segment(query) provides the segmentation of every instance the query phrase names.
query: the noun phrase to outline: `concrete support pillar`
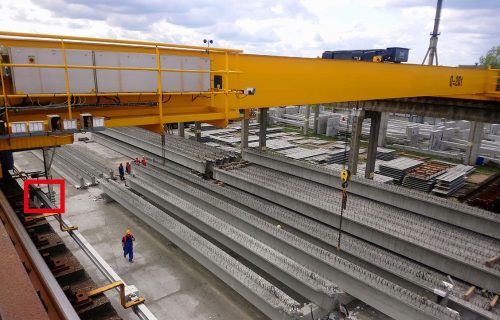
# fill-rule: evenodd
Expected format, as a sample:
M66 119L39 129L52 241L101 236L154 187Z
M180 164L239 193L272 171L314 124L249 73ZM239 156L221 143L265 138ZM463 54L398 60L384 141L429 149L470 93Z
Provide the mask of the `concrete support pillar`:
M248 149L248 143L249 125L250 111L249 109L245 109L242 114L241 121L241 141L240 145L241 149L241 153L243 156L243 152L247 147Z
M350 149L350 154L348 163L348 167L352 175L356 175L357 171L357 167L359 154L360 141L362 130L362 125L365 115L364 109L353 109L352 125L352 129Z
M201 142L201 123L199 122L195 122L195 137L196 141Z
M474 165L478 156L479 151L484 131L484 122L471 122L468 141L465 154L464 163L470 165Z
M316 105L314 109L314 132L315 134L319 134L319 119L320 109L320 105Z
M380 127L378 139L378 146L381 147L386 147L387 143L386 139L387 137L387 132L389 116L389 112L382 112L381 114Z
M310 105L306 105L304 120L304 134L307 135L309 128L310 109Z
M366 112L366 116L370 118L371 120L370 130L369 141L367 157L365 175L365 179L373 179L375 168L375 164L379 139L379 136L381 124L381 116L382 118L381 112L370 111Z
M260 127L259 132L259 151L265 151L266 149L266 143L267 123L267 114L268 108L261 108L259 113L259 123Z
M178 134L180 137L184 137L185 136L184 127L184 122L179 122L178 125Z

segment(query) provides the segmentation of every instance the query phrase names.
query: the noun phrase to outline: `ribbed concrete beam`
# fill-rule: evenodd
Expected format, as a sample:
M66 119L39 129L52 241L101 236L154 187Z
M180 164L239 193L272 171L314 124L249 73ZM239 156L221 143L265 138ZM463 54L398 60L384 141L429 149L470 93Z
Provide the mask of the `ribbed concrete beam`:
M253 233L261 241L267 241L276 249L280 250L302 264L309 265L313 270L317 270L326 277L334 281L338 280L363 300L391 316L400 319L437 319L456 318L457 314L428 300L371 273L329 252L269 224L252 220L263 228L267 227L267 232ZM246 231L235 238L243 243L251 245L251 241L245 239L245 235L257 230L253 224L239 223L226 213L229 211L239 216L245 212L235 212L239 209L230 206L213 198L209 200L205 194L206 203L197 202L202 195L203 191L198 191L200 197L190 197L188 202L207 209L207 214L213 214L221 220L228 222L232 225L238 225L240 230ZM167 190L158 183L153 182L147 183L143 178L132 180L132 187L142 194L152 197L154 202L169 206L162 201L163 195L170 193L173 187L182 193L185 188L185 195L193 194L197 191L185 185L178 184L173 180ZM216 239L227 245L227 239ZM205 230L206 226L200 226L204 232L211 230ZM414 304L408 301L419 301L418 305ZM209 235L214 236L214 230L210 231ZM228 206L225 211L220 209ZM315 279L320 276L316 274ZM237 251L240 255L242 251Z
M337 231L297 213L252 195L233 188L227 185L222 186L194 175L171 168L165 169L150 166L146 168L141 168L138 173L142 177L155 181L169 190L190 201L204 207L213 206L209 211L225 221L237 226L241 229L253 231L253 237L261 240L266 239L275 247L280 244L277 238L288 240L287 230L291 227L324 243L328 244L333 252L379 275L416 293L435 299L434 288L442 288L442 281L448 281L445 274L439 273L432 269L378 247L360 239L344 234L342 238L341 251L337 252L335 248L338 238ZM455 280L455 285L450 295L450 301L448 305L466 318L471 317L475 319L492 320L498 318L495 314L484 309L484 305L489 303L488 299L477 295L467 301L463 299L463 293L469 288L468 284ZM285 229L278 228L259 218L260 213L278 221ZM288 247L282 248L282 252L288 252L295 249ZM173 175L180 179L172 179ZM218 210L225 211L220 214Z
M184 166L202 173L208 172L211 167L211 163L208 161L201 160L190 157L182 153L173 152L171 149L165 149L165 158L169 160L180 164ZM144 141L133 136L113 130L107 130L100 133L101 134L117 139L141 149L151 152L158 156L162 156L163 155L161 147L146 141Z
M406 231L403 226L399 227L400 221L393 221L391 225L383 220L383 216L377 215L378 219L368 213L369 208L348 208L347 214L344 216L343 229L346 232L393 251L464 280L496 292L500 291L499 270L488 268L477 262L471 264L459 256L465 252L458 252L456 248L447 248L431 239L422 239L422 234L415 234L411 231ZM325 209L324 205L315 203L314 199L307 194L301 194L289 189L289 185L283 184L283 188L277 185L266 185L265 181L279 181L279 178L273 177L267 172L261 176L255 172L240 174L237 170L227 171L215 169L213 178L281 205L332 226L338 229L340 216L336 209L332 208ZM297 186L303 191L306 186ZM468 259L474 257L469 255Z
M251 237L193 204L156 185L145 183L139 179L133 178L128 180L132 188L157 204L162 208L171 212L216 240L222 243L236 253L243 257L319 306L327 313L337 305L335 298L337 292L334 284L317 274L256 239Z
M273 285L205 239L164 212L132 192L116 183L103 181L101 187L103 191L135 215L168 239L197 261L272 319L302 319L302 315L298 311L301 305Z
M349 183L348 192L359 196L435 219L494 238L500 239L500 216L494 213L437 197L433 195L406 188L384 184L360 178L353 176ZM322 167L285 158L285 157L248 150L242 155L244 160L269 168L341 190L340 172L326 169Z

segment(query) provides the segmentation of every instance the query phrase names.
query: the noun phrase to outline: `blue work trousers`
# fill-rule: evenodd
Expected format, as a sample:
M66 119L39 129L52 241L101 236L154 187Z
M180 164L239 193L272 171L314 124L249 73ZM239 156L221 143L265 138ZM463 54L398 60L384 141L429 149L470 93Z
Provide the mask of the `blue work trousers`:
M124 253L124 257L128 256L127 255L127 253L129 257L129 261L132 261L133 259L133 246L126 245L123 247Z

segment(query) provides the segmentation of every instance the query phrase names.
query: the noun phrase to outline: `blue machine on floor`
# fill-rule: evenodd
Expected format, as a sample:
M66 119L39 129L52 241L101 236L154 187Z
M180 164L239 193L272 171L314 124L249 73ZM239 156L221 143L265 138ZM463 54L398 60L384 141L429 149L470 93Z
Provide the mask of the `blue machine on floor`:
M322 59L354 60L360 61L381 62L391 62L396 63L407 62L408 60L409 48L392 47L385 49L352 50L326 51L322 54Z

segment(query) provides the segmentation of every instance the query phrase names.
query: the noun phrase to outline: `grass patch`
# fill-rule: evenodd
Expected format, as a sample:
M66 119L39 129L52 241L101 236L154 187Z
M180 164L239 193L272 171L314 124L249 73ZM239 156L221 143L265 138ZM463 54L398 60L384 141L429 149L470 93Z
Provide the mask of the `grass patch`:
M492 175L500 172L500 166L493 163L487 163L489 164L478 166L476 166L476 171L474 172L490 175Z

